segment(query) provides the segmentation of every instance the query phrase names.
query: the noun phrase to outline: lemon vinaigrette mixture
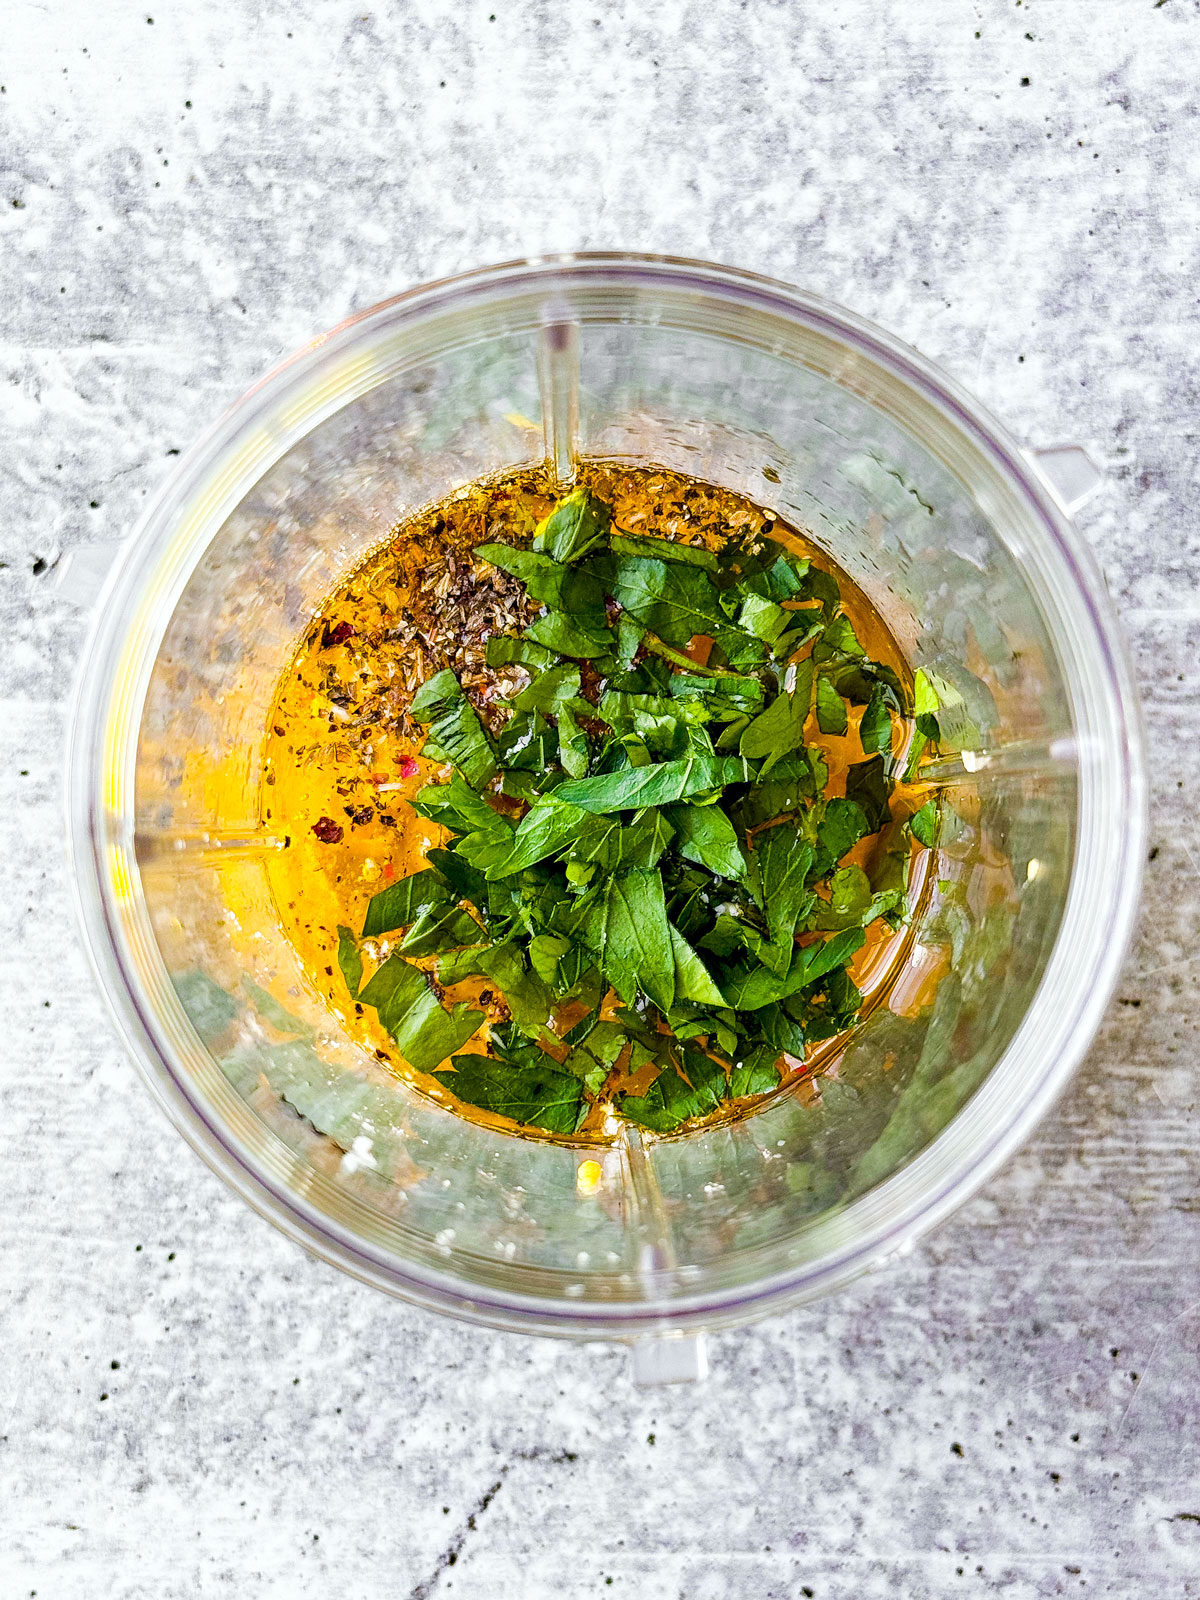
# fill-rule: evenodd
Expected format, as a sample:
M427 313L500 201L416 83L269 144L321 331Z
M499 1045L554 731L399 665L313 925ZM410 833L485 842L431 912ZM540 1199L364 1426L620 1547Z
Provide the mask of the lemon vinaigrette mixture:
M326 601L279 685L267 729L261 804L265 825L289 841L268 868L285 928L314 984L355 1037L399 1073L473 1118L546 1136L608 1138L623 1119L659 1135L740 1114L782 1083L835 1069L845 1031L890 995L907 960L909 914L924 895L938 815L919 783L919 760L937 742L937 692L921 672L913 680L890 633L859 590L800 534L745 498L664 470L584 461L569 495L554 492L542 467L474 484L401 525Z

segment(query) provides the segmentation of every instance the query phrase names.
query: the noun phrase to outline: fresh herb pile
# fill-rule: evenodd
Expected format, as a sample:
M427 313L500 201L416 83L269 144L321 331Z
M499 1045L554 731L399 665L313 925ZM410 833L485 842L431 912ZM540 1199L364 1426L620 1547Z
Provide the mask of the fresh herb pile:
M402 934L364 985L360 939L339 928L339 963L353 999L374 1010L412 1068L432 1074L463 1102L560 1135L575 1133L598 1098L638 1125L661 1133L778 1085L782 1063L854 1023L862 998L847 969L875 918L897 927L905 915L905 840L872 880L846 853L888 825L896 770L893 719L917 713L908 766L936 733L937 697L919 673L914 708L893 670L865 656L832 576L762 535L733 535L718 554L704 547L614 532L607 505L578 489L539 524L529 547L484 542L473 558L519 580L540 615L519 635L489 639L486 665L512 689L493 736L452 670L439 671L419 688L408 715L428 729L422 755L454 767L449 781L421 788L413 807L448 830L446 845L427 851L427 866L371 899L361 940ZM864 759L850 766L843 795L827 797L827 763L804 736L811 714L824 735L847 734L851 707L862 707L858 733ZM456 1054L486 1019L468 1004L443 1005L441 991L469 977L483 977L504 996L509 1019L491 1027L486 1053ZM917 839L930 843L936 818L928 806L909 825ZM560 1036L549 1024L579 1018Z

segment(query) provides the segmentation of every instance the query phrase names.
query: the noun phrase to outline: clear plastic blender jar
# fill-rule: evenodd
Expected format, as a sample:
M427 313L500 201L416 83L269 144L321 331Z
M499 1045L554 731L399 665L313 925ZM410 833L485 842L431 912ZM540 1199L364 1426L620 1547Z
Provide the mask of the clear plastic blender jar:
M1144 839L1142 750L1130 674L1096 566L1066 517L1092 469L1071 447L1033 457L924 360L879 330L821 300L770 281L695 262L588 254L501 266L398 296L320 337L254 387L181 462L110 573L79 684L69 758L70 837L83 927L106 999L156 1095L190 1143L251 1204L314 1253L402 1298L502 1328L634 1342L644 1378L696 1372L694 1336L826 1292L890 1257L972 1193L1035 1124L1087 1048L1116 977L1135 909ZM913 960L936 959L941 979L921 1003L881 1006L854 1032L816 1097L783 1092L743 1121L671 1139L625 1132L602 1150L506 1134L466 1121L391 1074L352 1040L309 985L280 927L264 864L281 843L259 820L259 762L267 706L301 632L331 587L404 516L475 478L551 456L565 477L577 455L667 466L746 494L809 533L868 594L911 659L961 689L961 728L947 727L935 771L961 821L939 850L935 891L916 917Z

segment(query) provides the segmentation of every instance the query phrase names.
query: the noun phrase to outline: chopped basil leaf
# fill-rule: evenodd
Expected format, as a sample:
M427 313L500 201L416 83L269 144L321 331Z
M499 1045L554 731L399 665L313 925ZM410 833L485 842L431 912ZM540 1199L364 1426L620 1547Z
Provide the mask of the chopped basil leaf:
M630 868L651 868L657 864L673 835L673 824L664 813L653 808L638 813L628 825L615 816L587 817L587 826L579 829L569 855L571 861L592 866L603 872L617 872Z
M777 696L768 708L750 723L741 737L739 748L741 754L750 759L765 759L760 776L765 776L780 759L803 745L805 724L808 718L812 695L813 667L811 660L799 664L796 670L794 687Z
M591 659L602 656L613 649L615 641L604 619L603 607L571 614L553 610L537 620L526 631L526 637L561 655L576 659Z
M908 827L911 834L925 847L931 848L937 843L939 827L938 807L936 800L929 800L909 820Z
M398 947L406 956L421 956L458 948L478 941L482 931L479 925L469 913L455 906L433 905L424 908Z
M882 756L876 755L866 761L851 765L847 772L846 797L860 806L867 820L869 833L878 831L890 818L889 800L890 788Z
M655 1132L673 1132L684 1123L718 1108L727 1097L728 1087L723 1068L697 1051L684 1051L683 1065L686 1079L674 1065L665 1067L643 1097L621 1096L618 1103L621 1113L626 1119Z
M410 713L416 721L430 724L430 729L421 753L429 759L451 762L473 790L481 790L495 775L497 768L491 745L475 710L466 698L453 672L446 668L432 677L419 689L410 706Z
M715 587L700 568L639 557L620 557L617 563L612 597L637 621L669 645L685 648L696 634L716 634L726 623Z
M363 964L352 929L339 925L337 929L338 937L337 962L352 1000L357 1000L362 980Z
M807 912L815 899L815 893L806 887L806 877L812 861L812 849L791 823L785 822L768 829L756 838L755 855L761 879L761 906L766 916L772 941L783 947L792 939L798 922Z
M546 553L558 562L569 563L577 560L603 545L607 539L611 520L611 509L585 489L577 489L570 494L537 526L532 543L533 551Z
M816 682L816 709L819 728L823 734L835 736L845 736L848 726L848 721L845 703L826 675L818 674Z
M359 994L359 1003L376 1008L382 1026L392 1036L405 1059L415 1071L430 1072L453 1054L484 1022L483 1014L461 1003L449 1011L443 1008L430 988L424 974L398 954L393 954L379 967Z
M613 534L608 542L615 555L648 558L687 564L715 571L718 564L718 555L701 546L686 545L668 539L629 534Z
M724 998L697 953L678 931L668 924L668 930L674 967L674 993L678 998L702 1005L724 1006Z
M876 683L861 719L859 735L864 752L886 755L890 753L892 734L891 720L888 702L890 691L881 683Z
M370 899L362 932L363 938L373 938L416 922L421 913L433 906L445 908L452 904L454 896L443 877L436 871L427 868L398 880Z
M626 1005L632 1005L640 992L665 1012L673 1005L675 991L674 960L660 872L636 869L608 877L587 909L579 932L601 969Z
M587 811L600 813L667 804L720 788L724 785L749 781L753 774L746 761L730 757L700 756L637 767L614 773L565 783L556 792L556 798Z
M575 1132L587 1111L581 1079L559 1067L552 1057L539 1050L529 1055L501 1061L483 1054L455 1055L453 1071L439 1071L433 1075L461 1101L530 1126L566 1136Z
M681 855L721 877L738 878L745 872L746 862L736 831L720 806L714 803L709 805L685 805L667 806L665 815L678 836L677 847Z

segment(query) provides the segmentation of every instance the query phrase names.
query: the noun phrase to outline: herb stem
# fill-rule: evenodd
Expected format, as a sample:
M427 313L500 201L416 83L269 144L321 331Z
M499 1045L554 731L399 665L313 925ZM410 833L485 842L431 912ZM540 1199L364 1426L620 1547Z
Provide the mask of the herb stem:
M723 676L740 676L730 669L708 667L700 664L690 657L666 644L653 633L647 632L642 637L642 645L651 652L695 675L716 678Z

